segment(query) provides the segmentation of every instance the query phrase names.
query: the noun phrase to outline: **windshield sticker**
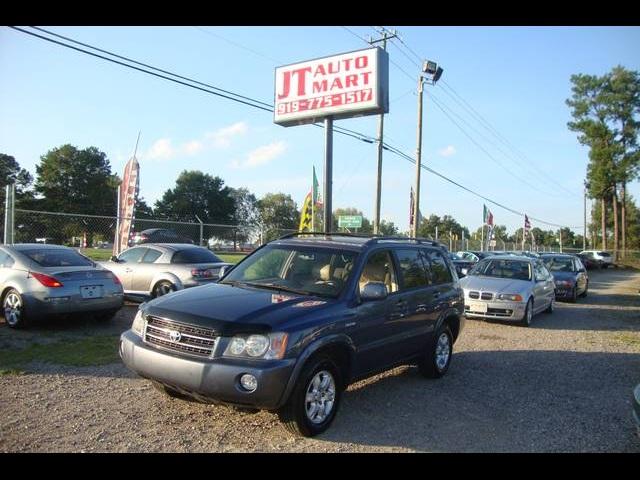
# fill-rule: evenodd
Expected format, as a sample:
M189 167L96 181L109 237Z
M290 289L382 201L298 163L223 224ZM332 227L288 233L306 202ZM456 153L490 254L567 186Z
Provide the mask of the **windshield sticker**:
M294 296L281 294L272 294L271 297L271 302L274 303L281 303L292 299L295 298Z
M304 301L296 304L294 307L300 307L304 308L307 307L311 307L325 304L327 302L325 301L315 300L312 300L308 301Z

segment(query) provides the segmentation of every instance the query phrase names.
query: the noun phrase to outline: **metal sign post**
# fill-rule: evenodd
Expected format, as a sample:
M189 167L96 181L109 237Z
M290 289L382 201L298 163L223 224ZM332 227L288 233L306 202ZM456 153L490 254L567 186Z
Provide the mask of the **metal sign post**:
M324 211L323 220L325 234L332 231L332 173L333 151L333 117L325 117L325 152L324 175Z

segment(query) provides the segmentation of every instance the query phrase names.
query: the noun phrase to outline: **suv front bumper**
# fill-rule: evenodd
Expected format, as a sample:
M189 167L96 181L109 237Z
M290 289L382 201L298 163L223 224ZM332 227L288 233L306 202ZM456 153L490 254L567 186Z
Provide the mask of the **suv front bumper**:
M143 342L142 338L130 329L121 335L120 356L127 367L142 377L159 382L181 393L203 401L272 410L279 408L284 401L282 397L288 383L295 364L295 359L273 360L265 361L221 358L203 359L193 357L179 356L168 351L158 349ZM240 385L240 378L244 373L256 376L258 386L254 392L245 391Z

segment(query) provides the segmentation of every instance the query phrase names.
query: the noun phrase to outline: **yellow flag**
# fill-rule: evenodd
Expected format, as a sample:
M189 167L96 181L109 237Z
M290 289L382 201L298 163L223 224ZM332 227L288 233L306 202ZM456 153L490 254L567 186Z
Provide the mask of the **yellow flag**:
M305 198L302 210L299 228L299 232L307 231L311 231L312 215L312 195L310 191Z

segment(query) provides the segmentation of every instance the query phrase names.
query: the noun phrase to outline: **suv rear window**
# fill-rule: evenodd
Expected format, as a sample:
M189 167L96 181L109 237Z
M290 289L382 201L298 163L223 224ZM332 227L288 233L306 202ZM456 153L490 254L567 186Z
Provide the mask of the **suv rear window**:
M178 264L203 263L217 263L222 262L215 254L203 248L189 248L191 249L180 250L174 253L171 263Z
M611 254L607 252L598 252L599 255L603 257L611 257Z
M71 249L45 249L35 250L26 250L21 252L34 262L43 267L91 266L95 265L90 260Z

